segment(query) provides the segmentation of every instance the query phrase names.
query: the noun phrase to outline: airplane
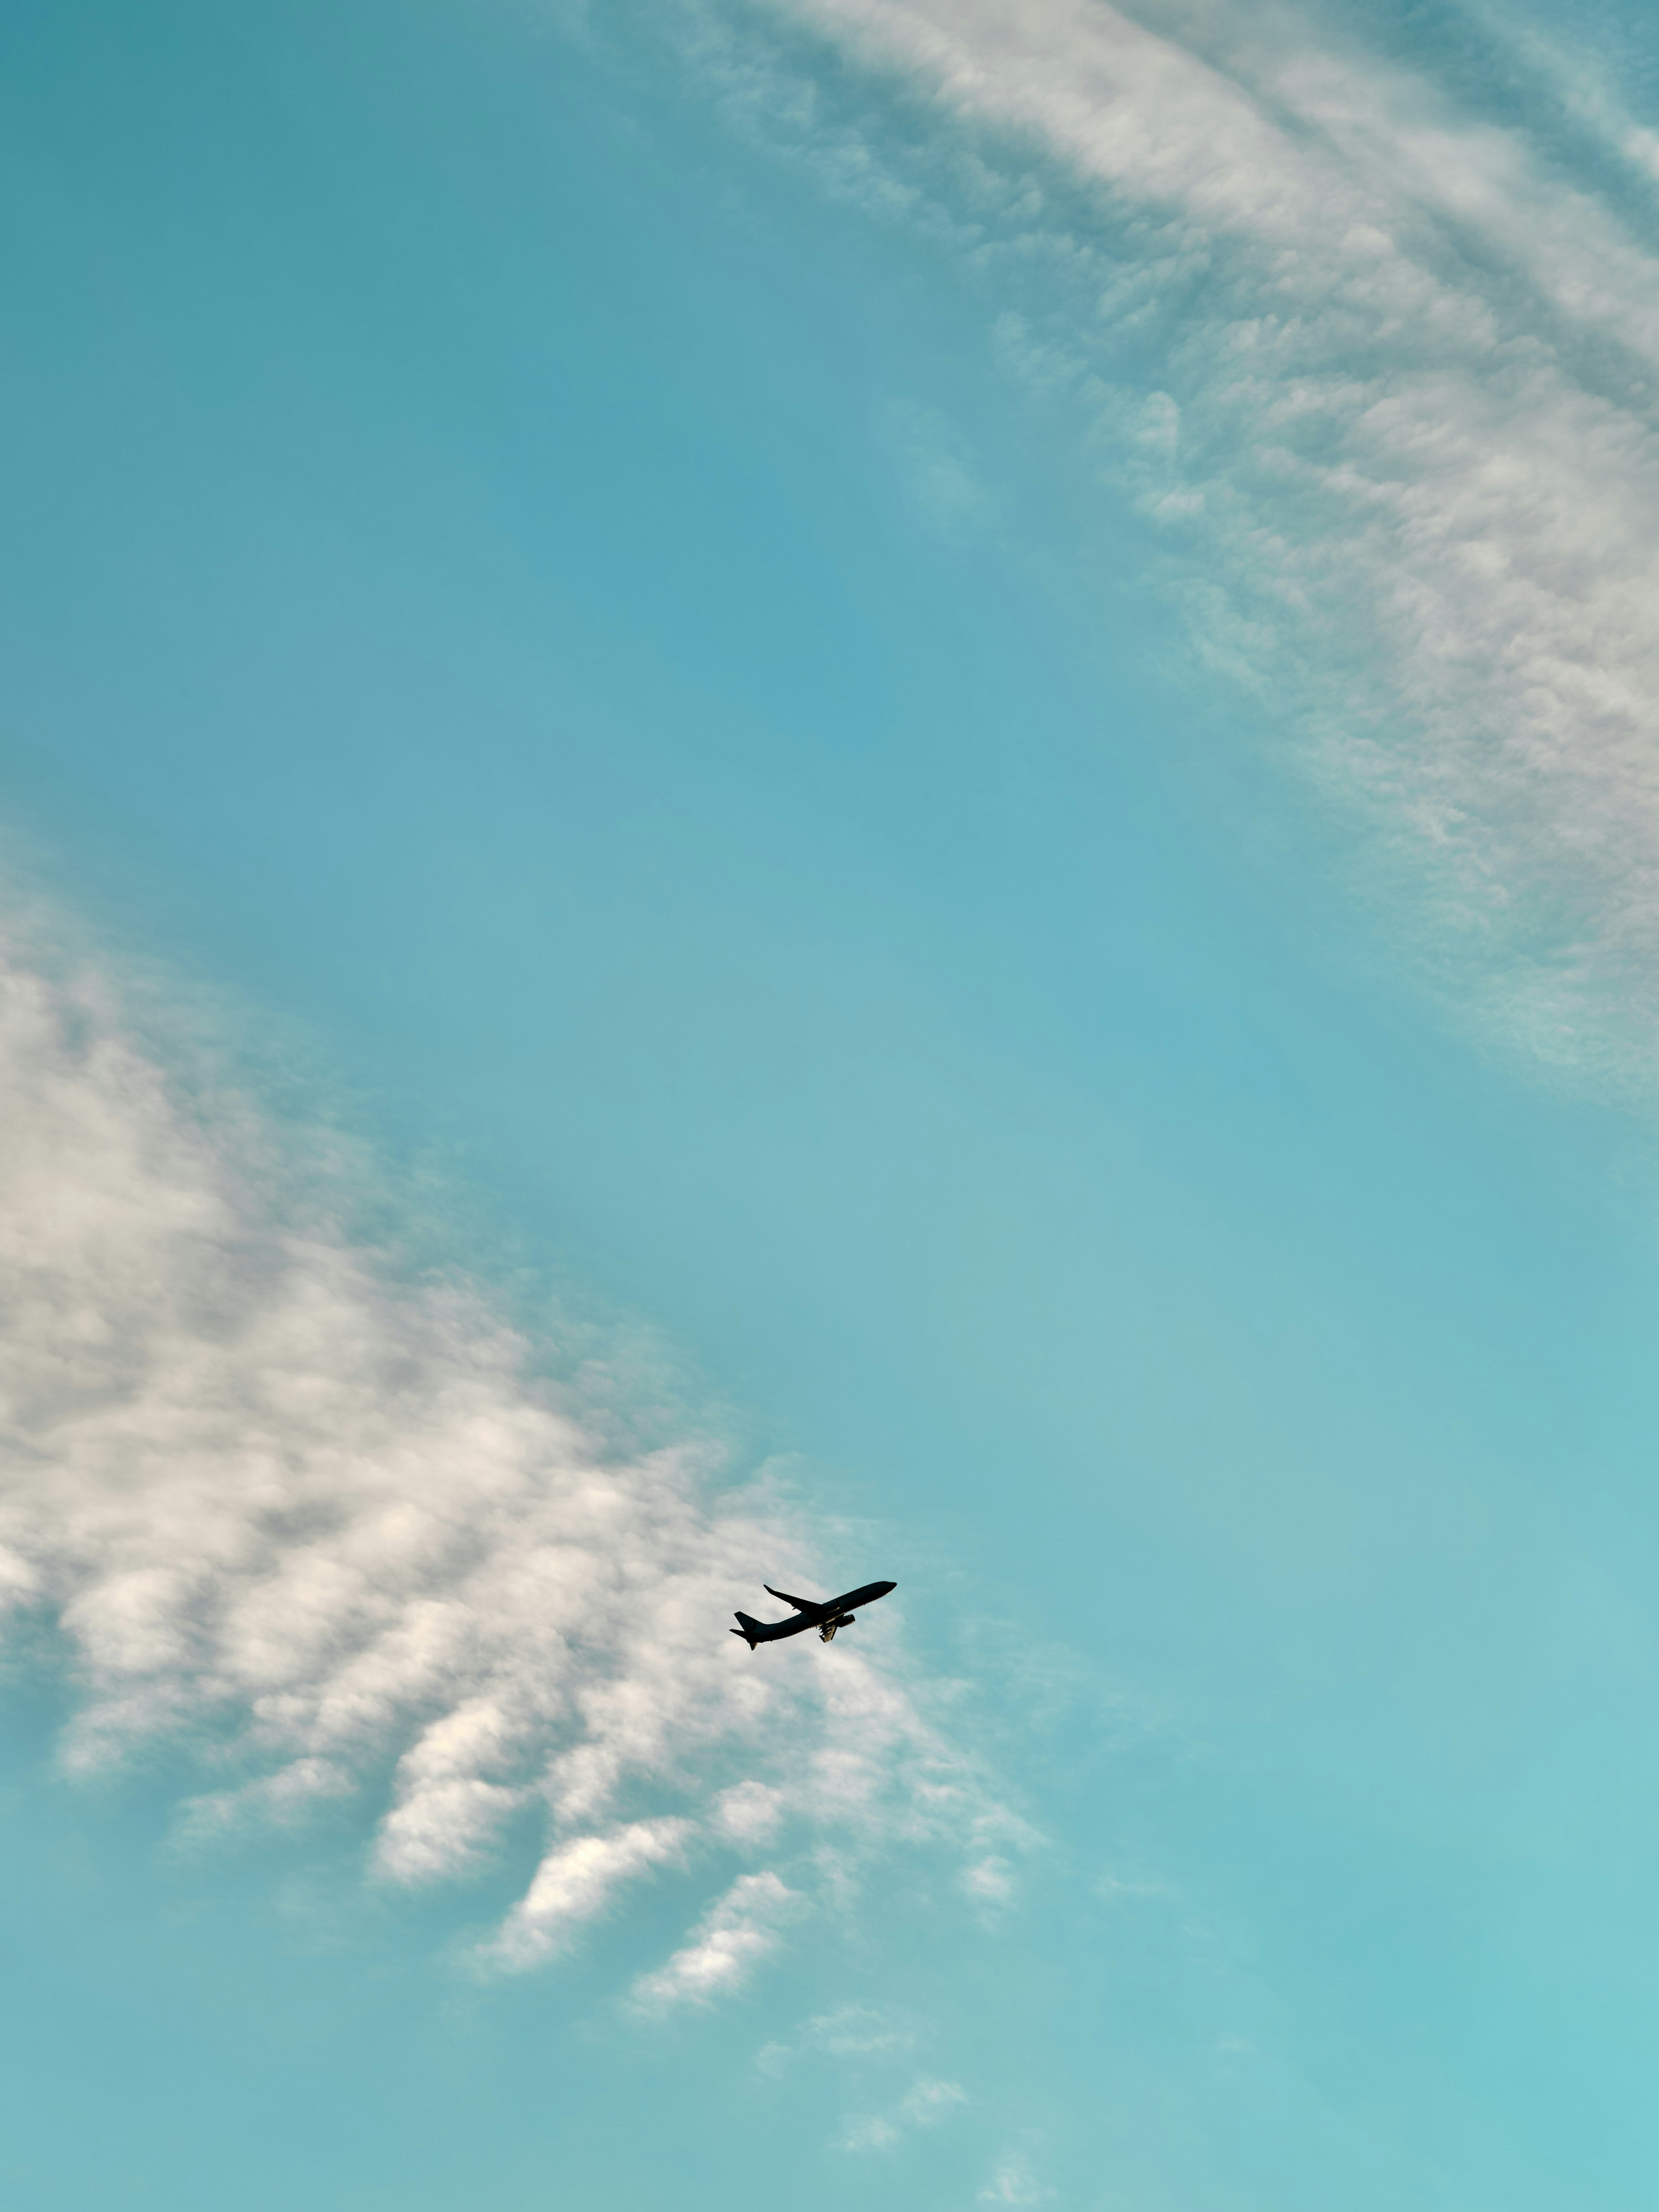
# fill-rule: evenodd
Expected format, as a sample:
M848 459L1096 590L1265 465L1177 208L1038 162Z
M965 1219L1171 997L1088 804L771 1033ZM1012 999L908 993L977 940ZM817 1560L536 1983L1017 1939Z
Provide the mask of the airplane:
M762 1623L738 1609L734 1615L741 1626L731 1632L744 1638L752 1652L758 1642L775 1640L796 1635L817 1625L823 1643L832 1640L838 1628L851 1625L855 1616L849 1608L877 1601L896 1589L896 1583L890 1580L871 1583L826 1602L804 1600L764 1585L769 1594L795 1608L796 1618L772 1623Z

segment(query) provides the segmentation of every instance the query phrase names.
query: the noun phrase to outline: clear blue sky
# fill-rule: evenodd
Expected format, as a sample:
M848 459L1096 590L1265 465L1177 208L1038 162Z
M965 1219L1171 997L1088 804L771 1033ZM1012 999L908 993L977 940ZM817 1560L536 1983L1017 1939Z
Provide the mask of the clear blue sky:
M900 1578L883 1635L1017 1820L978 1891L902 1835L700 2005L628 2004L727 1879L667 1861L529 1972L478 1975L462 1953L522 1897L547 1838L521 1821L461 1881L407 1891L370 1862L399 1739L369 1743L353 1798L186 1847L178 1807L203 1787L187 1729L88 1775L67 1771L64 1735L95 1685L52 1602L22 1610L0 1712L1 2191L20 2208L460 2208L1041 2203L1111 2212L1619 2212L1655 2189L1655 1241L1650 1104L1628 1064L1654 982L1632 908L1645 782L1578 819L1481 751L1507 697L1507 602L1456 603L1467 653L1431 683L1401 641L1423 572L1339 511L1340 485L1273 490L1279 416L1206 366L1207 328L1263 324L1256 269L1185 270L1195 216L1081 168L1059 106L962 106L820 17L717 10L18 1L1 32L0 790L18 865L101 953L218 1021L273 1127L325 1113L351 1127L424 1241L562 1357L556 1298L685 1430L726 1434L737 1474L776 1462L831 1579ZM1646 340L1560 293L1491 211L1534 189L1585 268L1650 270L1654 216L1599 98L1659 118L1652 34L1590 10L1577 35L1608 75L1568 82L1526 24L1430 9L1378 26L1309 10L1305 52L1379 93L1370 138L1331 141L1438 283L1462 252L1520 331L1476 375L1435 319L1330 335L1320 369L1406 391L1425 362L1472 442L1523 337L1577 379L1565 400L1517 385L1499 411L1516 453L1551 452ZM1469 930L1405 834L1304 766L1333 731L1409 729L1366 790L1404 793L1425 758L1504 917ZM1219 12L1204 36L1265 115L1305 49ZM1643 665L1613 579L1551 615L1596 667ZM1202 493L1146 479L1176 408ZM1544 1053L1532 977L1589 976ZM1308 629L1250 599L1286 545ZM1326 416L1319 436L1366 466L1376 417ZM1526 559L1522 526L1482 508L1507 575ZM1448 146L1492 160L1504 191L1466 190ZM757 1557L707 1635L782 1571ZM1026 11L1062 59L1073 17ZM15 1454L25 1493L58 1428ZM1305 392L1305 360L1250 372Z

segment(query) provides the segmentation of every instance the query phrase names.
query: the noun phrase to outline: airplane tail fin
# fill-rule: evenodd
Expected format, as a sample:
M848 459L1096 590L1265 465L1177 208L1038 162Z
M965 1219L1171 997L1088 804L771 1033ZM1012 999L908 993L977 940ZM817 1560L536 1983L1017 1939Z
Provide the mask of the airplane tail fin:
M744 1638L751 1651L756 1648L757 1639L756 1632L763 1625L741 1611L737 1611L734 1616L741 1626L731 1632Z

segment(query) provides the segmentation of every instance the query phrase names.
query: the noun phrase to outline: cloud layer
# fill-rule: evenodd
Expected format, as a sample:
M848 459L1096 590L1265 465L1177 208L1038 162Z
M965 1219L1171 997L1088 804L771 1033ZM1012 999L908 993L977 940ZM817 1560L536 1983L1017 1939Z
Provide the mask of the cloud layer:
M1509 104L1473 110L1450 82L1410 72L1310 11L1237 6L1116 8L1102 0L776 0L761 18L701 10L691 49L735 114L811 162L830 188L952 244L1000 298L1002 357L1029 385L1069 396L1101 477L1164 533L1168 573L1204 653L1253 690L1264 717L1368 830L1376 889L1395 905L1413 887L1417 955L1473 1018L1547 1061L1625 1083L1659 1075L1659 265L1650 243L1659 204L1659 143L1581 64L1513 41L1487 58ZM866 65L865 104L800 46L802 27ZM769 50L755 25L789 25Z
M47 1624L82 1692L62 1753L71 1771L103 1768L157 1741L191 1753L204 1779L183 1815L199 1833L248 1820L295 1822L323 1801L359 1796L373 1811L373 1873L402 1886L456 1880L487 1863L527 1819L544 1835L540 1866L480 1957L508 1970L547 1959L636 1883L708 1860L750 1863L641 1994L651 2008L717 1995L739 1984L811 1901L778 1868L809 1863L814 1895L876 1851L974 1826L986 1808L971 1769L923 1716L921 1686L851 1644L767 1666L726 1633L732 1607L764 1575L811 1587L817 1537L801 1515L762 1486L721 1487L708 1446L610 1451L537 1369L536 1352L465 1279L416 1279L346 1231L347 1176L278 1136L246 1099L196 1079L141 1042L109 983L14 930L0 957L0 1592L14 1626Z

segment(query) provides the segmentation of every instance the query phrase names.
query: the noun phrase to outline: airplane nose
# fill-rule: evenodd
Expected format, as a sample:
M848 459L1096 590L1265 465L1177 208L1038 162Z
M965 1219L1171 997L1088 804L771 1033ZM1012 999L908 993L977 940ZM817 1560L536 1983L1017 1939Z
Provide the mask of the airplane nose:
M880 1594L884 1595L891 1592L896 1586L896 1582L890 1580L883 1583L878 1587Z

